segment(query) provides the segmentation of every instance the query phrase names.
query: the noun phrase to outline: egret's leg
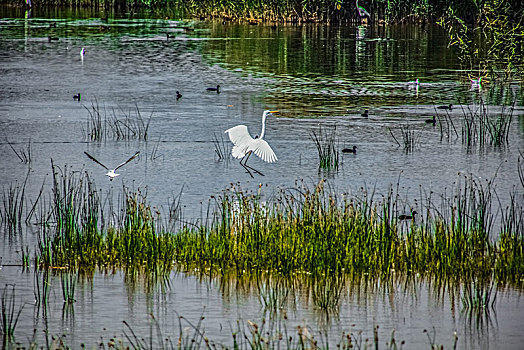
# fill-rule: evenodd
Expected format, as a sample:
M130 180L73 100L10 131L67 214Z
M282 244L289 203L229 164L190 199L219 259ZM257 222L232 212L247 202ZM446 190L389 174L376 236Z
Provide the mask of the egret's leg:
M251 156L252 151L250 151L247 156L247 158L244 162L244 164L243 164L245 168L249 168L250 169L256 173L262 176L263 176L265 175L261 173L261 172L257 170L252 167L251 167L246 164L248 159L249 159L250 154Z
M254 177L249 169L249 167L245 165L245 163L251 154L251 152L248 153L248 154L243 157L240 161L240 165L243 166L247 173L253 178L255 178Z

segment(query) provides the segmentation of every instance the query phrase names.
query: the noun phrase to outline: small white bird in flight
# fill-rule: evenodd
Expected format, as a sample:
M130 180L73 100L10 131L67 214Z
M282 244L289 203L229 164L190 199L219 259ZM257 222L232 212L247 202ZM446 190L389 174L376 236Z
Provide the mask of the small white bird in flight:
M251 170L263 176L264 176L261 172L251 167L246 164L250 156L253 152L264 161L271 163L277 161L277 158L274 152L269 145L263 138L265 133L265 122L267 117L276 113L280 113L277 111L264 110L262 117L262 130L260 136L252 137L251 136L248 131L247 126L243 125L238 125L225 131L228 135L233 144L232 153L233 157L238 159L241 158L240 163L246 170L249 175L253 178Z
M138 156L139 152L138 150L133 156L126 161L120 164L116 167L114 169L110 169L95 158L86 152L84 152L89 158L103 167L109 171L104 175L107 175L111 181L116 177L120 175L116 173L116 170L133 160L134 158Z

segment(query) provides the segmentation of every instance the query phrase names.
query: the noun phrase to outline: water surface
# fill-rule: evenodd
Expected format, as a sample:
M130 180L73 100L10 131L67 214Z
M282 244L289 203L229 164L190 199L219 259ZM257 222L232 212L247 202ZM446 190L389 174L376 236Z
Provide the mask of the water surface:
M483 181L493 179L502 204L513 190L522 202L523 189L517 174L517 157L524 148L522 90L518 83L494 84L472 89L468 79L479 73L462 68L455 52L449 48L445 31L437 26L413 27L407 26L345 27L308 25L250 26L245 24L147 19L111 19L107 22L86 15L73 19L67 16L16 18L6 15L0 20L0 148L3 158L0 164L0 182L4 190L27 177L28 206L34 202L43 183L49 197L51 163L78 171L87 171L104 193L116 195L123 186L145 192L150 203L163 210L180 191L185 220L200 220L210 198L235 182L247 190L257 190L260 183L268 199L278 188L293 188L301 179L312 186L325 177L336 193L357 193L362 186L383 194L398 181L406 211L421 204L421 192L449 193L464 173ZM152 312L165 333L175 337L175 311L194 322L204 312L206 334L217 341L228 343L237 320L260 319L262 314L257 291L224 293L223 281L207 281L182 273L171 275L169 287L148 289L127 279L123 272L107 275L103 272L78 282L74 312L63 311L59 277L53 277L51 301L46 319L34 310L34 276L13 265L20 264L22 247L35 248L38 229L32 228L13 238L5 233L0 249L3 266L0 272L1 283L16 283L17 297L24 306L16 338L23 342L36 327L38 335L46 327L51 335L65 333L70 344L93 344L116 335L122 338L125 319L138 334L149 335ZM329 333L334 340L344 331L363 331L371 337L373 326L379 324L381 339L388 340L392 330L412 348L429 345L424 329L435 330L439 344L452 347L454 331L458 333L460 349L516 348L523 342L521 332L524 309L520 303L520 290L500 289L495 313L479 327L461 312L461 301L444 296L436 297L427 281L421 281L414 290L398 285L365 293L345 290L338 315L327 322L312 304L306 291L297 291L296 307L289 310L291 330L297 323ZM266 175L252 178L233 160L218 160L213 140L225 138L224 130L245 123L253 135L260 133L260 119L264 109L279 109L280 115L267 121L266 139L276 152L279 162L270 165L252 157L249 162ZM461 117L478 107L481 98L492 115L516 103L507 147L464 147L461 138ZM100 142L90 142L87 134L89 111L96 107L104 118L139 115L150 124L147 140L117 140L109 136ZM321 126L326 130L335 127L340 149L357 145L357 155L341 155L341 165L337 171L319 171L316 149L310 134ZM120 177L110 183L103 169L83 155L85 150L107 165L116 165L140 150L140 158L122 168ZM399 126L412 129L418 138L412 153L398 146L390 133L400 136ZM458 133L428 125L424 120L435 114L453 119ZM31 165L22 163L10 146L24 151L31 143ZM439 105L454 104L452 112L434 109ZM422 84L412 89L407 83L418 78ZM220 83L221 93L205 91ZM177 90L184 96L178 102L174 96ZM369 118L361 117L362 110L369 109ZM59 41L49 41L48 36L58 37ZM80 92L81 102L72 98Z

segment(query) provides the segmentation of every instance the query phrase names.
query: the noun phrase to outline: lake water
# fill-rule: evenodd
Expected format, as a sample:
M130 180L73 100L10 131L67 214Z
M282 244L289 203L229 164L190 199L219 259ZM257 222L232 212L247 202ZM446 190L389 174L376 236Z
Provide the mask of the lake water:
M31 206L44 183L44 196L50 196L51 164L89 173L103 193L119 192L123 185L146 192L149 202L163 211L180 192L185 220L199 220L211 197L236 183L249 190L257 190L260 183L268 197L280 188L292 188L302 179L312 186L325 177L336 193L357 193L361 187L376 188L377 193L385 193L391 184L398 184L406 209L419 206L420 191L448 193L463 174L493 181L502 204L514 190L521 205L524 193L517 173L518 153L524 149L523 91L518 83L486 84L480 89L470 85L469 78L478 78L480 72L462 67L456 52L448 47L446 31L436 26L376 26L362 27L267 25L149 19L109 19L108 23L89 13L32 14L26 18L4 10L0 22L0 184L4 190L24 181L27 174L26 199ZM38 235L29 228L16 237L3 233L0 248L2 260L1 285L16 284L16 301L24 306L15 334L24 345L36 329L38 342L44 344L43 329L50 334L67 334L66 342L76 348L82 343L93 346L114 336L122 338L126 320L137 335L147 338L151 331L150 313L154 314L165 336L178 337L177 313L196 323L203 313L205 334L214 341L230 344L237 320L260 320L263 314L257 288L241 288L235 282L201 278L185 273L172 273L168 286L130 280L122 271L109 274L99 272L78 282L73 310L63 307L59 275L50 276L50 304L45 318L34 304L34 274L21 271L21 247L35 248ZM520 348L524 342L522 292L511 288L499 289L495 311L479 323L461 312L461 301L444 290L440 296L429 281L420 281L407 289L403 283L344 289L337 315L328 319L312 305L310 293L298 287L288 311L289 330L300 323L328 335L332 343L344 332L362 333L371 339L374 325L379 325L381 345L389 340L394 329L396 341L405 340L407 348L431 347L425 329L436 333L436 343L452 347L456 331L459 349ZM253 156L249 163L266 175L251 178L234 159L218 160L213 139L226 140L225 129L245 123L253 135L260 133L261 114L267 108L281 113L267 120L265 138L276 153L279 162L268 164ZM462 117L477 107L481 98L492 115L516 103L506 147L466 147L461 140ZM137 109L145 122L150 121L147 140L117 140L111 136L94 143L87 138L88 119L95 105L105 118L128 116L136 121ZM357 145L357 154L341 154L341 165L337 171L321 171L311 132L335 127L340 149ZM85 150L107 166L115 166L140 150L140 157L120 169L121 176L108 182L104 169L84 156ZM417 139L410 153L399 147L391 134L402 140L400 127L409 128ZM437 112L440 120L452 120L458 132L424 123ZM22 163L12 147L21 155L31 144L31 165ZM450 112L434 106L454 104ZM205 90L220 84L220 93ZM407 84L419 78L418 89ZM369 109L369 118L360 116L364 109ZM72 98L80 92L80 102ZM176 91L184 95L178 101Z

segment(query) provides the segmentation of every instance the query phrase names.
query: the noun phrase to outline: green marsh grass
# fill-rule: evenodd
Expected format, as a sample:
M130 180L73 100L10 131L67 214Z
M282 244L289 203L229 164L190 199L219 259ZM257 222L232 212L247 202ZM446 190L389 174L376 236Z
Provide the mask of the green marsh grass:
M455 187L439 199L421 193L419 217L409 223L402 222L397 218L407 205L400 200L398 185L381 195L365 189L352 196L337 195L322 181L310 188L304 184L274 193L270 200L263 199L260 187L256 193L233 187L212 198L208 212L201 222L185 223L179 219L180 197L168 209L173 216L160 225L162 213L148 204L145 193L123 189L117 215L110 224L105 218L113 214L102 214L101 195L86 173L72 172L54 167L51 225L42 226L36 260L43 267L66 267L87 269L116 268L161 274L175 268L187 271L241 275L247 271L266 271L285 276L296 274L319 276L340 274L382 276L392 274L416 274L469 281L473 278L483 278L493 273L499 282L520 283L524 274L524 240L522 228L523 216L518 196L509 207L497 209L491 206L497 201L494 180L480 180L470 176L460 176ZM337 300L319 293L319 305L329 305L331 301L323 302L321 298Z
M323 130L321 126L318 131L312 130L311 133L311 137L314 142L318 152L319 160L319 169L333 170L337 170L339 165L339 144L338 140L336 136L336 125L330 132Z

